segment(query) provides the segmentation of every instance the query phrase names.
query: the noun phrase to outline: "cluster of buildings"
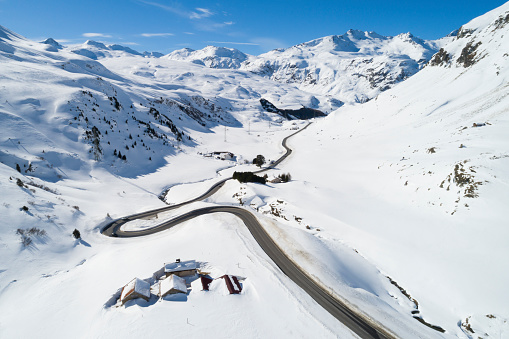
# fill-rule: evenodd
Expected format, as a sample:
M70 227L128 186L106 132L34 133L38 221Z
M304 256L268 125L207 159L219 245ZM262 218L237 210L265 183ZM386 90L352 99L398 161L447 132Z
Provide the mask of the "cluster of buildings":
M209 157L214 158L220 160L235 160L235 156L233 153L225 151L217 151L213 152L207 153L202 156L207 157Z
M152 295L156 294L159 298L163 298L169 295L182 293L187 295L188 291L188 286L193 281L200 279L202 286L202 290L208 291L211 283L215 280L223 279L227 289L230 294L239 294L243 289L238 277L229 275L224 275L212 280L210 276L199 274L196 260L182 261L178 259L172 263L165 263L163 268L155 279L155 283L150 283L149 281L135 278L123 287L121 291L119 300L122 305L128 301L139 298L149 301Z

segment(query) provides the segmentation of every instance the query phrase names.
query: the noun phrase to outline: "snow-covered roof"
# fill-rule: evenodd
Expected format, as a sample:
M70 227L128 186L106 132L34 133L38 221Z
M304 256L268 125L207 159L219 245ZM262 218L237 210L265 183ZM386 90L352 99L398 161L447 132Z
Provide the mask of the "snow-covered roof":
M165 273L178 272L182 271L193 270L197 268L196 261L194 260L188 260L190 261L185 261L170 263L165 263L164 268Z
M135 278L132 280L123 288L120 299L123 300L132 293L135 292L148 298L150 297L150 284L147 282L138 278Z
M180 291L183 293L187 293L187 288L186 284L185 279L182 278L178 276L172 274L167 278L163 280L161 280L159 284L160 286L160 295L163 296L173 289Z

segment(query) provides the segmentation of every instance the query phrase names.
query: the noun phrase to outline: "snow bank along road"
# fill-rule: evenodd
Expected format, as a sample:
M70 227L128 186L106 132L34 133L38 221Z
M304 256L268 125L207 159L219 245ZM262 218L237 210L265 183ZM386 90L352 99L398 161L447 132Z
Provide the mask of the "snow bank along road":
M151 228L137 231L122 231L121 226L129 221L152 216L162 212L178 208L196 201L202 200L214 194L231 177L229 177L215 184L199 197L179 204L130 215L114 221L104 227L100 233L112 237L137 237L157 233L199 216L212 213L230 213L240 218L244 223L262 249L281 270L286 275L332 315L362 338L394 338L387 331L363 316L352 310L320 286L284 253L267 233L252 213L242 208L233 206L217 206L201 208L191 211ZM283 139L282 145L286 149L286 153L268 167L255 173L260 173L273 168L286 159L293 152L286 144L288 139L308 127L310 123L302 129Z

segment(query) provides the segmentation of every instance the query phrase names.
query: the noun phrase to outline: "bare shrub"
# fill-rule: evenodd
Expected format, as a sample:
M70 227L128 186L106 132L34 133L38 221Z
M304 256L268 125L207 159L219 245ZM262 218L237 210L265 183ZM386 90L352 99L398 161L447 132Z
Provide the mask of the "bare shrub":
M39 229L35 227L33 227L29 229L28 228L27 233L28 235L32 235L36 236L43 237L47 235L47 232L44 230Z
M20 240L21 244L25 247L27 247L32 244L33 240L32 239L33 236L40 237L45 237L47 234L47 232L38 228L34 227L33 227L29 229L25 229L19 228L16 230L16 234L20 236Z

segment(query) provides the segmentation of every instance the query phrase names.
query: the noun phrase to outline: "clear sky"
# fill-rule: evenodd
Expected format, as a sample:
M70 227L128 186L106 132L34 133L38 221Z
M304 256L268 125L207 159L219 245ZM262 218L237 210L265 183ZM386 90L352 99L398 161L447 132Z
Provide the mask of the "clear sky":
M209 45L233 47L247 53L256 55L275 48L283 48L324 36L336 34L341 35L351 28L367 31L374 31L381 35L390 36L408 32L424 39L436 39L444 36L474 18L503 4L506 1L486 0L441 0L415 1L335 0L293 1L263 0L253 1L231 0L180 0L0 0L0 24L22 35L35 40L42 40L50 36L65 45L83 42L88 39L125 45L139 51L157 51L165 54L184 47L199 49Z

